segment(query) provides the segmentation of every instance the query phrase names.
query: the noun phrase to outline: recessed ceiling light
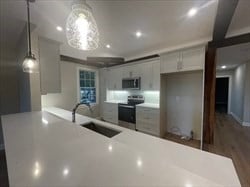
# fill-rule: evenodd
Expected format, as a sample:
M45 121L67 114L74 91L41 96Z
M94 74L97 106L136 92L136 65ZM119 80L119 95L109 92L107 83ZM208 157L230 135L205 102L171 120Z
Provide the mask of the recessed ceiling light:
M65 168L63 171L63 175L66 176L69 174L69 169Z
M108 44L107 43L106 48L110 48L112 47Z
M226 69L226 66L224 65L220 67L223 69Z
M138 38L142 36L142 33L139 31L136 32L136 37Z
M63 31L63 28L59 26L58 26L55 28L59 31Z
M195 8L191 8L188 13L189 18L190 17L194 17L192 16L196 15L198 10Z

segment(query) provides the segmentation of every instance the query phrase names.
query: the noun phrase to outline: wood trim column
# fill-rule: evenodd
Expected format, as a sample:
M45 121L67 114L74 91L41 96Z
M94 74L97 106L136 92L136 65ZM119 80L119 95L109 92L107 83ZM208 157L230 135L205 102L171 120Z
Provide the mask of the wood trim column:
M216 48L213 48L209 47L206 52L205 65L205 78L204 82L205 86L204 97L204 114L203 135L203 142L209 144L213 144L214 137L215 117L215 95L216 75Z

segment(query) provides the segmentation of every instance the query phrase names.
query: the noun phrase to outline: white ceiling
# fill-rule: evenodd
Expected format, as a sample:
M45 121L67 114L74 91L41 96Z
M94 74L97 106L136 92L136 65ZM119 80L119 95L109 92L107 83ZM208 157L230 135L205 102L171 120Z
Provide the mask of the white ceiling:
M246 33L250 33L250 0L239 0L239 2L235 11L235 13L232 19L231 24L228 30L227 37L238 35Z
M61 42L61 54L77 58L84 59L88 56L121 56L129 59L133 57L137 57L167 48L185 44L211 40L213 28L217 7L217 0L136 0L95 0L87 1L89 5L93 8L94 16L96 19L100 35L100 45L98 49L91 52L81 51L71 48L66 41L66 36L64 32L57 32L56 26L60 26L65 27L65 23L70 11L71 0L37 0L31 6L31 19L32 23L36 24L39 35ZM15 46L19 36L24 26L26 18L26 4L24 0L1 0L1 43L5 41L5 45ZM250 21L250 1L246 0L240 0L237 10L229 30L230 33L240 32L250 32L248 29ZM187 18L187 11L193 7L199 7L197 15L191 18ZM141 38L137 39L134 35L137 30L140 30L143 34ZM105 49L105 44L111 44L111 49Z
M227 65L227 69L233 69L240 65L240 64L245 63L248 61L250 61L250 43L247 43L243 44L237 45L221 48L220 47L217 51L217 69L220 70L221 70L221 66L225 65L226 67Z

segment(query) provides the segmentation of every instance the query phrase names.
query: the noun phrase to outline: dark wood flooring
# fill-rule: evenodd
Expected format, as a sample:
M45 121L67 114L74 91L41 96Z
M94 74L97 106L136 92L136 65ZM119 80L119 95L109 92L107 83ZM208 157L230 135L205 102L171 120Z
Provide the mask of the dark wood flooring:
M0 151L0 186L3 187L9 187L8 177L7 168L5 153L5 151Z
M245 187L250 187L250 127L245 127L241 125L235 120L231 116L224 113L216 113L216 125L214 133L214 145L204 145L204 150L217 154L228 157L232 159L238 175L242 186Z

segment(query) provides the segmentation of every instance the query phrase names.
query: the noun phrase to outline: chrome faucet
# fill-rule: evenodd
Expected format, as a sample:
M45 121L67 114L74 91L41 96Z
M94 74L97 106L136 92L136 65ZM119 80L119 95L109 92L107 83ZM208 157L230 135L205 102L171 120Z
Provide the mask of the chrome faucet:
M79 103L78 102L74 108L73 107L72 114L72 122L75 122L75 115L76 111L80 105L84 105L88 106L91 112L92 112L91 107L89 102L83 102L85 101Z

